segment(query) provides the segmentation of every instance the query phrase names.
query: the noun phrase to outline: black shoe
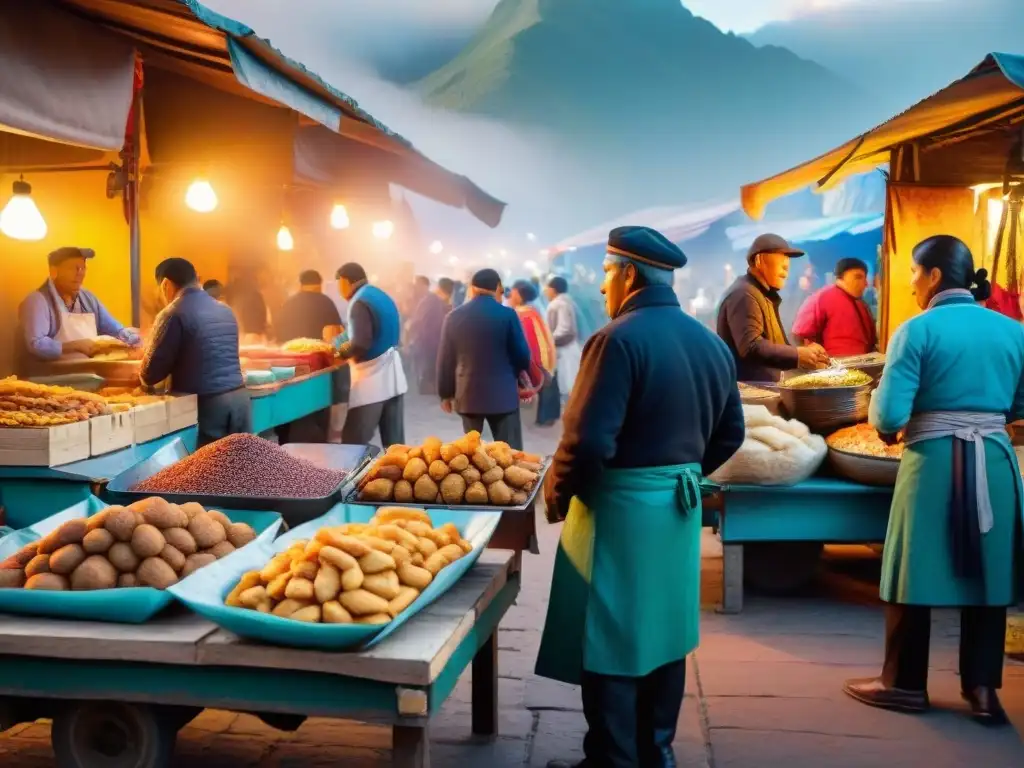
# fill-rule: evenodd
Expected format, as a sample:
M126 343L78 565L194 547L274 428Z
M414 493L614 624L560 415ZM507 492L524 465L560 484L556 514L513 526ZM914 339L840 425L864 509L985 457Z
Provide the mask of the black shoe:
M880 708L909 713L921 713L927 711L929 704L927 691L912 691L889 687L884 684L880 678L846 680L843 689L844 693L864 704Z
M547 768L587 768L588 765L585 760L577 763L573 763L563 760L555 760L547 762Z
M977 722L990 726L999 726L1008 724L1009 720L999 700L996 689L980 686L971 689L962 691L962 697L970 706L972 718Z

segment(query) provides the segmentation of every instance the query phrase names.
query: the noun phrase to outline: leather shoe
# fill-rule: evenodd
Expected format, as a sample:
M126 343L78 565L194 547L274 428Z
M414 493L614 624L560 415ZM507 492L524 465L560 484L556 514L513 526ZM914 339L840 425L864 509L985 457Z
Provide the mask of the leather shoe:
M996 689L980 686L971 689L962 691L962 697L970 706L972 719L982 724L992 726L1006 725L1009 720L999 700Z
M862 703L879 708L909 713L919 713L924 712L930 707L927 691L911 691L887 686L880 678L846 680L843 689L844 693Z

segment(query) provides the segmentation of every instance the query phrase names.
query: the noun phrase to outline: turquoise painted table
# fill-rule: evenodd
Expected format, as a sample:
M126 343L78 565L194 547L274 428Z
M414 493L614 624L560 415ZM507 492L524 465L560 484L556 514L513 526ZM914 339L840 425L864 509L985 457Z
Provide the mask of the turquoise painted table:
M16 529L27 527L89 498L95 485L105 482L151 456L158 450L176 439L181 438L190 452L196 449L198 433L197 427L193 426L150 441L104 455L51 468L0 466L0 503L5 511L7 525Z
M253 433L260 434L295 421L328 408L332 405L347 401L347 396L342 399L337 380L343 367L347 374L347 366L336 366L307 375L267 385L248 387L251 399ZM347 384L343 389L347 393Z
M746 485L727 485L722 488L718 501L708 506L718 511L720 536L723 546L723 612L734 613L742 611L744 580L772 592L794 591L812 578L824 543L854 543L875 544L884 542L893 488L868 486L830 477L815 477L789 488Z
M429 723L453 690L461 674L472 663L472 727L475 734L492 736L497 728L497 627L521 588L512 553L490 550L446 595L381 644L363 653L332 653L287 649L245 641L182 609L140 627L0 616L0 730L41 718L53 719L52 738L58 768L108 768L112 765L161 768L174 764L172 755L177 731L206 707L253 713L272 725L295 729L306 716L341 718L391 726L394 734L393 764L402 768L429 767Z

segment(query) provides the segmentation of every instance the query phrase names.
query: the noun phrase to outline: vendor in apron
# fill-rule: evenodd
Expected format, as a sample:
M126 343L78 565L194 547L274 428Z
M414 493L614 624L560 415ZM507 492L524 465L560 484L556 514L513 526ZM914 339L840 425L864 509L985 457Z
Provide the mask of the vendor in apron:
M404 423L403 396L407 390L407 382L398 349L401 332L400 314L394 301L382 290L368 283L365 271L358 263L346 263L337 272L339 291L348 304L347 336L339 351L339 356L350 362L351 384L347 413L340 440L347 444L369 444L378 430L384 447L404 442Z
M158 315L140 368L140 382L150 389L169 379L171 392L197 395L199 444L204 445L232 434L252 432L250 397L244 386L239 357L239 326L231 309L211 296L200 287L194 266L184 258L170 258L157 265L156 274L160 294L166 306Z
M544 488L548 517L552 522L565 520L557 552L548 610L536 671L541 676L582 687L583 707L589 730L584 742L586 768L666 768L677 765L671 750L685 687L685 657L697 646L700 580L701 480L728 460L744 441L744 420L733 360L724 342L683 312L672 287L673 271L686 265L684 253L658 232L644 227L621 227L609 234L602 289L611 322L589 339L583 352L578 385L564 417L565 431Z
M960 674L962 693L976 720L991 725L1008 721L996 694L1002 682L1006 608L1017 603L1017 578L1020 565L1021 475L1005 424L1024 416L1024 325L975 303L987 298L991 289L984 270L975 271L972 255L966 244L951 236L936 236L923 241L913 251L912 287L922 314L905 322L892 337L880 386L873 396L869 421L890 444L902 430L905 448L894 492L884 550L880 592L886 606L885 662L880 678L846 681L844 692L867 705L908 712L920 712L928 709L927 678L932 607L955 607L961 609Z
M92 357L96 348L95 340L100 336L113 337L132 347L141 343L138 332L119 323L93 294L82 287L87 270L87 262L96 255L91 248L63 247L48 254L49 277L38 289L27 296L19 308L19 374L25 376L43 372L47 364L62 359Z

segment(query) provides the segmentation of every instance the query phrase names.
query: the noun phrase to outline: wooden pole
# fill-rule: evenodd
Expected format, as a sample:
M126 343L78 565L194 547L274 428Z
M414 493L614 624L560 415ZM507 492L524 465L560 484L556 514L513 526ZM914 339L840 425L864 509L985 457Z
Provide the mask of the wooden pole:
M129 196L130 269L131 307L132 327L139 328L141 324L141 241L140 218L141 166L141 122L142 94L140 88L135 91L133 99L130 156L130 163L126 191Z

